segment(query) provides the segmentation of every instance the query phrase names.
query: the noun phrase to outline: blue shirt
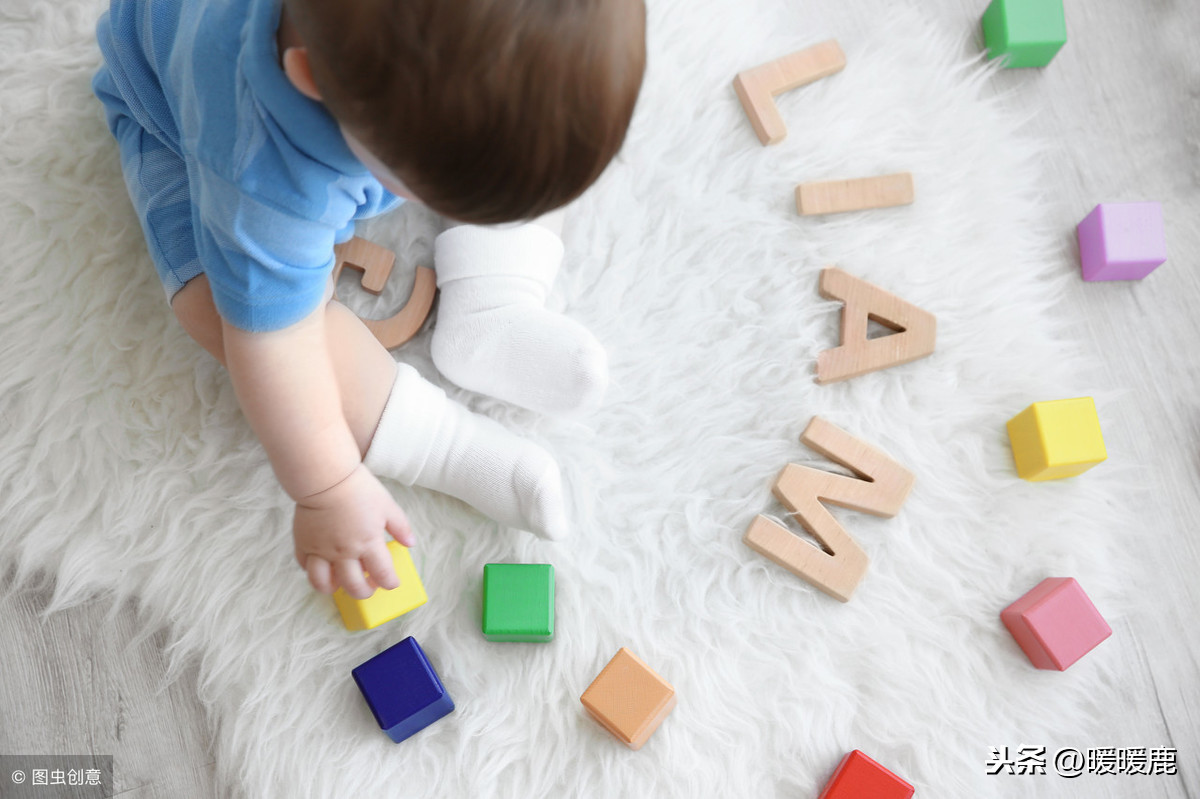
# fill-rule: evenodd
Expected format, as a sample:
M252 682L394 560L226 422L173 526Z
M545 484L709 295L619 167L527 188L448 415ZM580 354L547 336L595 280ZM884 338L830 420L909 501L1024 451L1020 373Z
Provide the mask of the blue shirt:
M216 309L229 324L255 333L288 327L311 313L322 300L333 264L333 246L353 236L354 221L387 211L402 202L375 179L349 149L335 121L322 105L304 96L291 84L279 64L276 42L282 0L114 0L96 29L106 69L123 105L120 110L181 158L191 202L172 206L165 212L187 215L195 237L196 253L210 282ZM100 96L109 106L116 101Z

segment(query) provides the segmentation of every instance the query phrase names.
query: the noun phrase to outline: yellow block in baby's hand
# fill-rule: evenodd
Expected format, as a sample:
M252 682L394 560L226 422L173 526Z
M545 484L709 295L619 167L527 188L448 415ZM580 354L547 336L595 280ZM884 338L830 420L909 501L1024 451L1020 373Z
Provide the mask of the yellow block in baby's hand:
M1028 481L1044 481L1074 476L1084 472L1106 459L1107 454L1094 401L1089 397L1035 403L1009 421L1007 425L1018 475Z
M354 599L341 587L332 595L340 612L346 628L352 631L371 629L407 613L427 602L427 596L408 549L393 540L386 542L400 583L398 588L391 590L377 588L371 596L362 600Z

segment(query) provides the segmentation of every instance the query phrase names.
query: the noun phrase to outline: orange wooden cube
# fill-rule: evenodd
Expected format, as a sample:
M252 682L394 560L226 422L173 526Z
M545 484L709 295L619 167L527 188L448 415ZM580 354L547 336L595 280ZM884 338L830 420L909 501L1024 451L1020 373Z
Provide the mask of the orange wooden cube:
M590 714L611 733L632 749L637 750L644 744L677 704L674 688L628 649L622 647L581 696L581 702Z

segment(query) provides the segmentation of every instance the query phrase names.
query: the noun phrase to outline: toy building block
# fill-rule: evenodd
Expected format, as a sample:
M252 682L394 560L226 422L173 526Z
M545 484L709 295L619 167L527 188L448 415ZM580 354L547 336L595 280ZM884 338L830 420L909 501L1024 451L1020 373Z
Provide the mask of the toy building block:
M395 315L383 320L361 320L386 349L394 349L413 338L425 322L431 310L436 290L436 278L434 270L424 267L417 267L413 289L407 302ZM394 266L395 254L358 236L335 247L335 264L332 278L335 285L343 268L348 266L364 273L361 282L364 289L376 295L381 293Z
M916 198L912 173L905 172L881 176L799 184L794 192L798 214L805 216L838 213L900 206L912 204Z
M1047 578L1007 608L1001 612L1001 620L1035 667L1048 670L1065 670L1111 635L1110 627L1074 578Z
M739 73L732 84L760 141L765 145L775 144L784 139L787 133L786 125L774 101L775 96L833 74L843 69L846 62L845 55L836 40L830 40Z
M842 602L848 601L866 572L868 558L861 548L824 506L824 502L883 517L896 516L914 485L914 475L886 455L819 417L813 417L800 440L810 448L849 469L862 479L857 479L789 463L779 475L773 487L774 495L824 548L815 546L766 516L758 515L743 536L747 546Z
M484 566L483 593L482 630L486 640L504 642L543 642L552 640L554 631L554 601L555 587L553 566L545 564L488 564Z
M1041 67L1048 65L1068 39L1063 0L992 0L982 19L982 27L989 58L1007 57L1005 66L1010 68Z
M915 793L914 787L885 768L859 750L854 750L845 756L840 763L818 799L910 799Z
M581 702L589 713L612 734L632 749L637 750L644 744L677 704L674 688L628 649L622 647L581 696Z
M819 290L822 297L838 300L846 304L841 313L840 346L818 354L816 383L823 384L842 381L871 372L911 362L933 354L936 342L936 318L931 314L873 285L835 268L828 268L821 271ZM868 324L871 320L897 331L893 334L872 339L868 338Z
M410 636L389 648L352 670L353 677L377 722L393 741L398 743L452 712L455 706L425 654L415 639Z
M1016 469L1021 478L1031 481L1045 481L1079 475L1107 459L1107 454L1095 404L1091 397L1078 398L1034 403L1007 423Z
M352 597L341 587L334 593L333 597L347 629L353 631L373 628L407 613L427 602L427 596L408 549L393 540L387 544L400 585L391 591L377 588L371 596L361 600Z
M1099 204L1077 227L1083 280L1090 281L1138 280L1145 277L1168 259L1161 204L1155 202Z

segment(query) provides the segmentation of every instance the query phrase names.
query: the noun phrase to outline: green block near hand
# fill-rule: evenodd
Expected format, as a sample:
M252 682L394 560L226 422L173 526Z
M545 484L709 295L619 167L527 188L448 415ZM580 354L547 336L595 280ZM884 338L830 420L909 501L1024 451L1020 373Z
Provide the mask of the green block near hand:
M554 571L550 564L488 564L484 566L482 631L487 640L503 642L544 642L553 639L554 619Z
M1067 40L1065 14L1062 0L992 0L982 19L982 26L989 58L1007 57L1006 66L1012 68L1047 66Z

